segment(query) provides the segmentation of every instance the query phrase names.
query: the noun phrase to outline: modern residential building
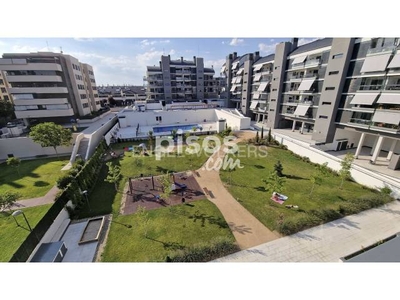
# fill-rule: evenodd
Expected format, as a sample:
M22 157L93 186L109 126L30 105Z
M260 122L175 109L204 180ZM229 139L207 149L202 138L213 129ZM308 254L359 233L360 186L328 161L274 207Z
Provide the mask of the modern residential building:
M399 38L324 38L301 46L297 46L297 39L281 43L276 46L275 53L264 57L259 57L258 51L238 57L237 53L229 54L221 71L226 77L229 90L228 101L229 107L235 107L254 120L263 123L270 128L287 128L311 136L311 142L328 150L340 150L355 148L355 156L359 155L363 146L371 148L371 163L375 163L381 150L387 151L387 160L391 160L394 153L400 153L400 57Z
M40 121L69 122L73 118L89 115L93 111L100 109L100 104L98 96L92 66L85 64L81 64L78 59L66 54L49 52L38 52L36 53L26 53L4 54L2 59L0 59L0 70L4 72L9 85L8 91L14 104L15 113L17 118L22 118L27 125L33 120Z
M181 58L177 60L171 60L170 55L162 56L158 66L148 66L146 75L147 87L147 100L165 100L167 104L172 102L201 101L209 99L218 98L218 90L216 81L213 77L215 73L214 68L205 68L203 58L195 57L190 61ZM221 84L221 79L217 81Z
M11 101L11 98L8 92L8 85L7 80L3 72L0 69L0 100Z

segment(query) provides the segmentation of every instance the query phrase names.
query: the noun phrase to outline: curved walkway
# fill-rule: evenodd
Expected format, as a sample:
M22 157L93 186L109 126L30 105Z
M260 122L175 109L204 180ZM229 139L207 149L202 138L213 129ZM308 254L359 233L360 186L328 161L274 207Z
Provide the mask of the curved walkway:
M227 190L221 180L219 174L219 170L208 170L204 167L212 164L207 162L213 159L214 163L218 158L223 159L225 153L222 146L219 151L214 153L202 167L194 173L197 174L196 179L201 188L206 191L207 198L217 206L223 215L234 235L240 249L247 249L276 239L280 237L277 233L271 231L265 226L240 204L238 202ZM243 132L239 132L239 137L235 142L239 142L245 139L254 137L254 132Z
M11 207L11 210L37 206L47 204L53 203L56 195L58 193L59 189L55 186L53 186L50 190L45 196L36 198L33 198L22 200L17 201L13 207Z

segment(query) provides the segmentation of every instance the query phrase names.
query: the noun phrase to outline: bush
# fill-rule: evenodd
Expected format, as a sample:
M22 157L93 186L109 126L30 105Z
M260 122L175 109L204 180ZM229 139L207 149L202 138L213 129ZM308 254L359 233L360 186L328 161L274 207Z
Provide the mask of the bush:
M62 176L57 179L56 184L59 189L64 189L71 183L74 178L74 176L70 174L67 174Z
M386 186L382 188L381 187L380 192L385 195L389 195L393 192L392 191L389 187Z
M340 218L343 217L341 213L337 210L332 208L321 208L323 209L315 210L310 210L309 213L314 216L318 218L324 222L329 222Z
M239 251L238 246L229 239L225 237L218 237L213 240L210 244L199 244L191 246L182 250L178 250L170 254L166 259L167 262L205 262L213 260L217 258L231 254L235 252Z
M281 234L286 235L290 235L303 230L319 225L323 222L320 218L310 214L310 215L303 214L301 215L296 215L298 216L288 218L283 220L283 222L278 226L278 230Z

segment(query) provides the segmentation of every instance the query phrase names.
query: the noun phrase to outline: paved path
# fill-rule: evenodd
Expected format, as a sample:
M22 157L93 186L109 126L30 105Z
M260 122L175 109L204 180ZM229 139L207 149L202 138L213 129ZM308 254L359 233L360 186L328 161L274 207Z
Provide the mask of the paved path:
M215 260L215 262L339 262L341 258L360 250L390 236L400 232L400 201L395 201L382 207L365 211L356 215L353 215L322 225L270 242Z
M196 179L202 189L206 188L210 192L206 197L217 206L223 215L234 235L240 249L246 249L279 238L278 234L269 230L239 203L233 197L225 188L219 176L219 170L208 170L201 168L196 172L201 176L196 176ZM219 158L223 158L225 154L222 149L221 149L209 158L215 160ZM254 137L254 132L247 133L242 132L237 142L241 141L244 138ZM204 166L207 166L207 161Z
M56 186L55 186L50 189L50 190L45 196L41 197L28 199L22 200L17 201L13 207L11 208L12 210L17 209L29 207L32 207L46 204L53 203L56 195L59 190Z

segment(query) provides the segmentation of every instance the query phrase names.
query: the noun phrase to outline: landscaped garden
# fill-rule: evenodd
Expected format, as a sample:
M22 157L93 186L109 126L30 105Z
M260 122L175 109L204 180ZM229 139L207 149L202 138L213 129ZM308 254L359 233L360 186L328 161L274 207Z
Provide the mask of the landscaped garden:
M381 192L367 188L349 180L344 180L341 188L342 179L334 172L326 168L310 163L308 158L299 157L291 152L275 145L267 148L268 153L267 157L261 158L255 155L240 157L240 161L243 168L236 168L233 172L221 171L221 177L230 192L242 205L271 230L276 230L283 234L291 234L350 214L357 213L363 210L381 205L391 200L390 197ZM276 203L270 199L274 191L289 196L283 204ZM283 169L282 176L275 180L283 182L277 184L271 176L279 161ZM240 144L241 150L245 150L250 145ZM281 191L273 190L272 186L283 189Z
M21 161L20 166L10 166L5 163L0 164L0 193L5 191L16 192L20 193L22 199L34 198L44 196L55 184L57 179L62 172L61 169L68 163L69 157L62 157L58 158L47 158Z
M16 216L17 222L21 225L18 227L13 217L9 211L0 212L0 243L1 247L0 256L0 262L8 262L17 249L19 248L26 238L30 232L27 224L22 215ZM31 227L34 228L50 208L52 204L44 205L22 209Z

